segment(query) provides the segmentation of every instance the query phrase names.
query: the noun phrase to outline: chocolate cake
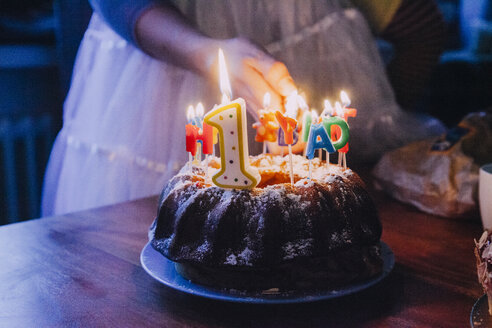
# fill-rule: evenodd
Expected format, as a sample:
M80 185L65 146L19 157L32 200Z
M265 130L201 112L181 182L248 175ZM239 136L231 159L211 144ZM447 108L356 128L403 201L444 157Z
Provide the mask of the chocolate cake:
M261 155L250 159L251 165L257 167L261 176L261 182L256 188L249 190L229 190L213 186L209 177L219 168L219 161L215 158L209 161L209 172L205 172L204 164L184 167L165 187L160 198L157 217L151 227L149 235L152 247L176 263L177 272L196 283L224 288L251 290L261 290L273 288L284 290L336 287L370 278L382 271L380 247L381 226L376 209L359 176L351 170L313 160L310 180L308 162L304 157L294 155L294 186L289 183L288 157Z

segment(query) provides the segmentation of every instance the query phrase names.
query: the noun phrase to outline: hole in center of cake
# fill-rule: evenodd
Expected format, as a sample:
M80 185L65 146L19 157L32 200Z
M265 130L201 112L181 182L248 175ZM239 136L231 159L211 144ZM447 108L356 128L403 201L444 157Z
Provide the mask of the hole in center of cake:
M261 179L260 183L255 187L258 188L264 188L268 186L273 185L288 183L290 184L290 175L288 172L278 171L262 171L260 170ZM294 182L298 181L299 180L294 174Z

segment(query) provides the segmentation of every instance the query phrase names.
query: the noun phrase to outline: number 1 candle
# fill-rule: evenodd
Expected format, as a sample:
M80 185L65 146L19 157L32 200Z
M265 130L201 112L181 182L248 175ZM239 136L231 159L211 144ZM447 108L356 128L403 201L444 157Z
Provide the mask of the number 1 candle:
M249 158L247 134L246 105L242 97L230 102L231 90L228 79L224 56L222 50L219 50L220 87L222 92L222 104L205 115L204 122L216 128L219 134L219 142L221 162L221 168L212 178L213 183L218 186L223 188L246 189L253 188L257 185L261 178L257 170L249 166Z

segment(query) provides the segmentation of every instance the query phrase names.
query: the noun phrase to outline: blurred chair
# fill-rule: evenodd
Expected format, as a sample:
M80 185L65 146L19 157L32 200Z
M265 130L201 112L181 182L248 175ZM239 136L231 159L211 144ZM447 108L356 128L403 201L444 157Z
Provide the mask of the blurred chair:
M91 14L90 6L86 0L36 0L9 0L4 2L0 1L0 180L0 225L26 219L38 217L40 212L41 190L45 167L56 132L61 126L62 116L62 101L69 86L72 67L79 43Z
M38 117L27 116L21 119L13 119L5 118L0 120L0 173L2 177L0 187L5 196L0 199L0 206L6 210L0 212L0 223L10 223L15 222L22 218L33 218L39 216L39 209L42 177L54 137L53 121L51 115L45 114Z

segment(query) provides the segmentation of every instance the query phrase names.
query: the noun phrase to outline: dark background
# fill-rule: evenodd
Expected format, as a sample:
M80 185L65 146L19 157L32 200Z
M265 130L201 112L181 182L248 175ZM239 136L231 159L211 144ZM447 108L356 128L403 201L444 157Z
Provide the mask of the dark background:
M0 0L0 7L0 225L32 218L38 217L43 174L52 144L62 122L62 104L69 86L72 67L78 46L90 17L91 10L87 0ZM492 23L491 0L438 0L439 6L448 25L448 37L446 49L426 91L419 103L417 110L435 115L449 126L455 125L467 113L492 107L492 33L478 33L477 25Z

